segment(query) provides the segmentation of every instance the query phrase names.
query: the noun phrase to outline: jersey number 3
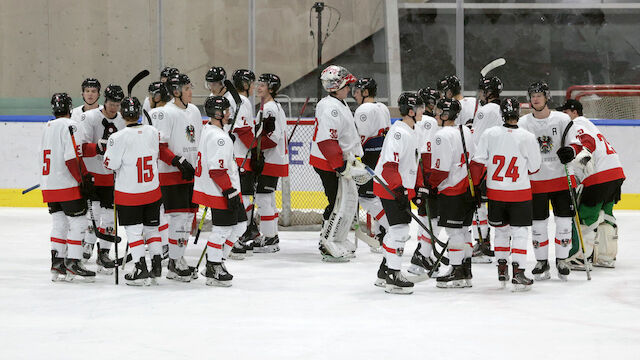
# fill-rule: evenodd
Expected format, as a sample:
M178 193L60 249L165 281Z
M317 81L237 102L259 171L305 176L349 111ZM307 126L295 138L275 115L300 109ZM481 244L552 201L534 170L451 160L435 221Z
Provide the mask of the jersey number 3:
M493 180L501 182L505 179L499 175L504 166L506 162L505 156L499 155L494 155L493 160L493 164L497 164L497 167L492 177ZM515 165L517 161L517 157L512 157L506 170L504 177L510 177L512 180L512 182L516 182L520 175L518 173L518 167Z
M152 159L151 155L146 157L142 157L137 159L137 164L136 162L138 177L138 183L148 182L152 181L154 177L153 168L151 163Z

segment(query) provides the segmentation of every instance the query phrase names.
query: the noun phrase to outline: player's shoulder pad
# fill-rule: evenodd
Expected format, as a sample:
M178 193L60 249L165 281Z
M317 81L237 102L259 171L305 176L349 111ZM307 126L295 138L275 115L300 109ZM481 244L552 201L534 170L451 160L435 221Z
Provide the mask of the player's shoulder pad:
M263 107L263 117L274 117L278 114L279 110L277 105L275 101L270 101L266 103L265 103Z

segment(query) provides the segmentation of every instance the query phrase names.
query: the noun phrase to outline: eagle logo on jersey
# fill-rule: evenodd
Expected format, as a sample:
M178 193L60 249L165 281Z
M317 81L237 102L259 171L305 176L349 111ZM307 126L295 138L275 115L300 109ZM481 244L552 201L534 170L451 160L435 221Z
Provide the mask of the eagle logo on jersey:
M553 142L551 138L551 137L545 135L545 136L538 137L537 139L539 143L541 152L546 154L550 152L552 152L551 151L553 147Z
M367 117L366 114L361 114L359 118L362 122L366 121Z
M185 130L186 136L188 140L192 143L196 142L195 141L195 129L193 125L188 125Z

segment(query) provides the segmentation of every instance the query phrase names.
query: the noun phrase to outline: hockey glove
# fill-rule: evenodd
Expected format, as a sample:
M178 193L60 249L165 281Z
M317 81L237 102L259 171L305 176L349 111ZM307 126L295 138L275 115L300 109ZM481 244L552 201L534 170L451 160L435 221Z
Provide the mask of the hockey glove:
M222 192L227 199L228 210L235 214L239 211L243 209L242 202L240 196L240 192L232 187Z
M266 134L268 134L274 131L275 131L275 118L274 116L270 116L268 117L263 119L263 132Z
M93 176L90 174L85 174L83 177L83 182L81 183L80 190L82 196L86 199L94 199L97 197L96 195Z
M575 150L570 146L562 146L556 153L559 159L562 164L567 164L572 161L575 157Z
M257 148L253 148L251 151L251 155L250 164L252 170L256 175L256 176L261 174L264 168L264 154L261 150L258 154Z
M592 154L586 147L578 153L573 161L574 167L582 170L584 179L595 172L594 163L592 160Z
M336 169L340 174L342 176L349 179L353 179L358 186L362 186L372 179L372 175L367 171L365 166L360 160L354 159L353 160L345 161L341 168ZM342 168L342 171L338 171Z
M395 199L397 202L398 208L403 210L408 209L409 209L410 204L409 203L407 190L402 186L400 186L393 190Z
M105 139L100 139L96 144L96 153L100 155L102 155L105 153L107 144L107 140Z
M117 132L117 128L114 123L109 122L107 119L103 118L102 123L104 127L102 138L102 139L107 140L111 134Z
M171 164L179 169L182 175L182 179L187 181L191 181L194 177L195 171L192 165L182 156L177 155L172 159Z

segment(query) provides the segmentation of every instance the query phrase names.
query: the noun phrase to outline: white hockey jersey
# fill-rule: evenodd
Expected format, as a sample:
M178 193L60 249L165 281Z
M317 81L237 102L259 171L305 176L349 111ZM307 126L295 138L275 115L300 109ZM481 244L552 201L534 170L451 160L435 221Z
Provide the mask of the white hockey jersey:
M409 200L415 196L415 189L418 165L418 159L417 154L418 144L415 130L401 120L397 120L391 127L385 139L380 157L374 171L378 177L384 181L393 189L397 185L401 185L408 190L408 194ZM374 179L374 194L382 198L389 199L393 199L392 195L388 193L380 183ZM386 176L385 167L387 163L397 164L397 173L400 177L400 179L395 178L395 171L392 175L392 179Z
M83 110L84 106L85 105L80 105L80 106L73 108L71 114L71 120L75 121L78 125L83 119L83 116L86 111ZM104 105L100 105L99 104L98 109L102 110ZM86 110L89 111L91 110Z
M335 171L318 147L318 143L327 140L336 140L342 152L343 159L346 160L351 155L358 157L362 156L363 152L359 136L355 125L353 116L350 109L346 103L330 95L325 97L317 104L315 114L315 125L314 134L312 140L310 158L309 162L312 166L325 171Z
M435 118L427 115L423 115L421 120L415 124L415 129L417 144L417 148L419 155L419 161L422 161L422 171L424 172L429 170L432 165L432 158L433 148L432 144L436 133L440 128ZM417 181L417 186L424 186L423 178L424 180L423 174L419 173L419 177Z
M486 166L487 172L486 180L487 188L487 197L492 200L506 202L519 202L531 200L532 196L529 174L534 173L540 168L541 162L539 147L533 134L523 129L502 126L488 128L480 138L478 146L472 160Z
M500 108L499 99L495 102L491 102L484 105L478 109L474 118L472 128L474 142L477 146L482 135L486 130L495 126L502 126L503 124L502 114Z
M585 117L581 116L572 120L573 124L569 131L567 141L568 143L570 138L573 142L576 139L583 143L587 140L582 136L589 135L595 144L595 149L592 153L592 160L594 163L594 172L581 181L584 186L589 186L625 178L624 172L617 152L595 125Z
M65 162L75 158L75 154L69 128L73 123L69 118L63 117L48 121L42 133L40 151L39 153L41 169L40 176L40 185L44 202L60 202L80 199L81 195L78 181L72 176Z
M81 118L81 131L84 161L88 170L94 177L94 182L96 186L113 186L113 174L111 170L105 168L103 164L103 155L96 154L92 157L87 148L95 147L99 140L104 138L108 138L108 133L104 130L113 125L118 130L125 128L125 123L119 111L114 119L107 119L104 115L101 109L94 109L84 113L84 119Z
M467 191L469 185L467 168L463 152L463 148L460 131L460 125L456 126L446 126L439 129L432 144L433 151L432 160L432 171L437 171L448 172L448 177L438 185L438 192L445 195L452 196L463 194ZM468 158L472 159L475 153L475 145L473 141L471 132L467 126L462 126Z
M244 160L245 156L250 159L251 155L248 151L251 145L255 146L254 140L255 132L255 120L253 114L253 108L249 99L245 95L240 95L242 102L237 118L234 125L233 132L236 137L234 144L234 155L238 166L240 166ZM246 160L244 166L244 170L251 170L250 161Z
M371 139L382 137L379 144L371 144L370 146L378 147L377 152L381 150L384 134L388 131L391 126L390 113L387 107L383 103L375 102L361 104L356 110L354 116L356 127L360 137L360 141L364 148L369 146L364 145Z
M159 185L158 165L159 147L159 131L150 125L136 125L128 126L112 135L109 139L104 157L104 166L116 172L114 204L129 206L133 206L149 204L160 200L161 196Z
M142 108L148 112L149 112L153 109L151 109L150 100L148 96L146 97L145 97ZM143 123L145 119L145 118L143 114Z
M227 198L222 194L223 190L213 180L210 175L210 171L221 170L225 170L230 180L231 186L239 191L240 185L238 167L234 159L233 146L233 142L226 131L214 125L208 125L204 126L197 156L193 197L193 202L208 207L218 209L228 209Z
M459 101L461 106L461 110L456 119L455 122L456 125L461 125L459 124L465 125L468 121L472 121L474 118L474 114L476 110L476 98L472 97L465 97Z
M166 144L173 154L184 157L194 168L197 157L198 146L202 129L202 120L201 113L195 105L191 104L185 109L180 108L172 101L162 107L153 109L150 114L154 126L160 131L160 144ZM193 182L184 180L178 168L163 161L159 161L160 184L164 186L188 183Z
M518 126L521 128L533 133L538 143L542 159L542 164L539 171L531 176L532 193L546 193L567 190L568 186L564 168L555 152L561 147L563 133L570 120L569 115L556 111L551 111L549 117L544 119L538 119L534 117L532 113L523 116L519 119ZM567 139L567 145L571 141Z
M262 173L264 175L279 177L285 177L289 175L288 158L288 149L286 135L286 115L281 105L275 101L271 100L263 105L264 118L275 116L275 130L267 135L268 140L263 137L261 141L261 150L263 151L265 164ZM276 147L267 148L269 142L275 143ZM257 117L260 118L260 110Z

